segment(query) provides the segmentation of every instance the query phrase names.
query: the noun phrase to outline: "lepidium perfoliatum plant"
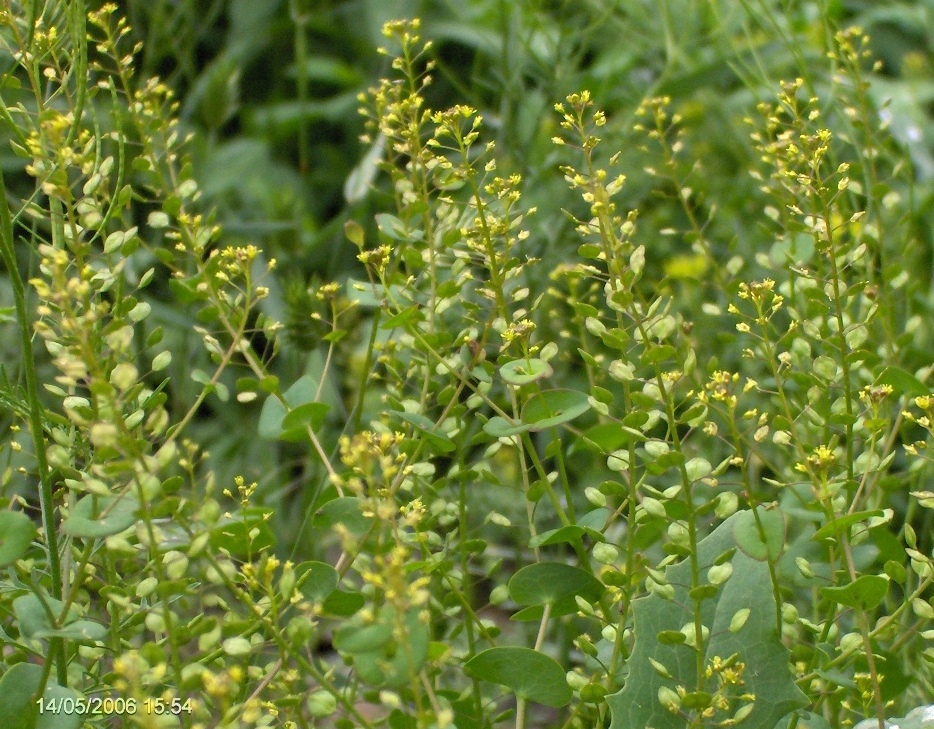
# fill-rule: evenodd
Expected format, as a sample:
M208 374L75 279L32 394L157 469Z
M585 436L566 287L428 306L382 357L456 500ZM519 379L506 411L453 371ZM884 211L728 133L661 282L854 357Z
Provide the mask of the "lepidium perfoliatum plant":
M915 255L902 220L910 208L910 173L870 102L865 38L855 30L835 36L824 74L789 80L749 115L756 240L719 240L730 227L700 185L705 162L675 100L649 97L639 106L630 136L677 225L656 232L623 206L627 171L602 151L619 128L584 90L556 104L555 160L577 199L567 212L574 231L561 265L550 271L532 256L523 178L504 167L475 108L430 109L433 51L414 20L385 25L393 74L361 98L370 152L356 174L388 189L393 210L344 226L361 264L357 274L309 292L324 351L298 380L280 385L272 358L278 325L265 313L274 266L255 246L230 240L202 208L170 92L160 82L134 79L130 32L112 4L91 12L77 2L0 15L4 46L15 62L3 77L2 127L22 161L0 207L0 237L21 352L1 392L10 431L0 513L0 716L13 726L524 728L840 727L904 716L932 695L932 580L928 446L934 434L926 303L908 272ZM292 563L272 527L262 488L243 477L219 484L190 431L206 408L233 401L261 437L307 453L309 562ZM705 277L703 306L685 306L676 275L652 253L661 234L691 249L682 259ZM179 325L171 307L191 312L202 347L193 369L169 345Z

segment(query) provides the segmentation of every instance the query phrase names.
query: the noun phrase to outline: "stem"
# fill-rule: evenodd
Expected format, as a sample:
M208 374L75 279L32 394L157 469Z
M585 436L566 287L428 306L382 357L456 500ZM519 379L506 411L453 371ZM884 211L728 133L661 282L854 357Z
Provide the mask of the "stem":
M17 265L10 210L6 202L0 202L0 249L12 286L22 349L22 365L26 382L26 392L29 405L29 424L33 441L40 487L39 493L43 526L45 534L51 584L51 594L57 600L61 600L63 592L61 565L60 561L51 477L47 460L43 425L44 409L39 399L36 369L24 285ZM67 666L65 660L64 642L59 638L52 638L50 642L50 656L57 664L57 679L60 686L67 686ZM3 177L0 170L0 200L6 200L6 189Z

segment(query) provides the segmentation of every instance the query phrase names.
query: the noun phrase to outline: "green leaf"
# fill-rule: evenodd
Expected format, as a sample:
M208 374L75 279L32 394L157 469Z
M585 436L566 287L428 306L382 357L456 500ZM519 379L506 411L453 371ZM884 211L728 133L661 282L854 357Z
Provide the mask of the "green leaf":
M492 416L483 426L483 430L488 434L494 437L506 437L531 430L531 426L521 422L514 425L510 424L507 420L499 416Z
M522 411L522 421L528 425L530 430L537 431L544 430L571 421L591 408L587 393L570 390L556 389L537 393L530 397Z
M582 437L571 444L572 452L584 448L593 449L604 454L608 454L628 443L629 437L620 425L616 423L605 423L593 426L584 431ZM630 425L628 416L624 421L624 425ZM643 412L637 415L644 415Z
M407 240L408 236L405 224L398 218L388 213L378 213L375 217L379 231L386 237L392 240L402 241Z
M423 321L424 317L418 305L411 305L396 314L380 324L380 329L387 330L403 327L411 322Z
M13 602L13 611L19 626L19 630L22 637L28 639L39 637L40 633L55 629L50 613L56 616L61 614L64 604L60 601L46 596L44 603L37 595L30 593L16 598Z
M500 646L488 649L478 654L464 664L465 671L474 678L506 686L519 697L544 705L559 708L569 703L573 694L566 681L564 669L552 658L529 648Z
M6 510L0 513L0 568L11 564L25 555L36 533L36 528L31 519L25 513Z
M553 604L563 599L579 595L591 602L599 599L604 589L602 583L592 575L579 568L561 563L534 563L518 570L509 581L508 586L510 597L519 605L543 605L549 603Z
M341 524L349 530L353 535L363 535L370 527L372 519L363 515L358 497L341 497L332 500L323 505L314 515L312 523L315 528L330 530L337 524Z
M676 355L677 351L673 346L665 344L650 347L640 358L642 364L654 364L659 363Z
M768 565L753 559L742 551L735 551L730 561L734 570L731 579L721 585L716 596L698 604L702 621L710 635L703 647L705 667L717 656L722 659L737 653L738 661L744 663L741 692L757 696L751 712L743 724L752 727L774 727L782 717L808 703L807 698L795 684L793 675L788 669L790 657L776 628L776 609ZM717 689L715 678L698 680L696 655L690 646L662 641L658 635L671 636L693 621L694 604L688 595L692 583L690 560L667 567L665 577L674 590L674 597L668 601L655 594L635 600L633 606L635 644L628 662L629 672L622 690L606 698L612 715L611 729L684 729L685 719L667 709L659 700L659 690L674 692L677 686L694 687L713 694ZM739 512L726 520L697 546L697 560L703 573L734 546L736 523L752 517ZM741 609L749 609L748 619L734 632L729 631L736 614ZM652 661L664 667L670 678L654 669ZM738 695L733 704L739 708Z
M254 555L259 551L272 548L275 544L275 537L269 525L269 519L273 511L269 508L249 506L242 509L222 519L211 531L210 539L212 547L225 550L235 557L245 557L250 554Z
M46 712L39 714L35 698L41 684L43 672L42 667L28 663L19 663L8 669L0 679L0 724L6 729L80 729L84 722L84 716L75 712ZM43 697L46 702L53 702L57 705L63 700L76 703L86 697L74 689L63 687L51 681L46 686Z
M914 397L930 394L931 389L913 375L901 368L894 366L888 366L882 371L877 379L875 384L880 385L890 385L899 396Z
M543 546L547 546L562 543L579 543L585 531L582 527L575 525L568 525L537 534L529 540L529 547L534 549Z
M59 637L79 643L92 644L104 640L108 633L107 628L99 623L89 620L75 620L58 629L50 629L40 630L34 633L34 637L41 638Z
M139 507L136 497L128 494L121 497L105 497L88 495L79 500L62 524L62 531L72 537L91 538L102 538L114 535L130 527L136 520L136 513Z
M350 654L374 651L380 649L393 639L393 626L384 622L361 627L355 624L345 624L336 631L333 643L338 652Z
M521 358L505 364L500 368L500 376L509 384L519 386L549 377L554 373L551 365L540 359L532 358L527 359Z
M292 442L299 442L307 439L306 425L311 424L313 430L320 428L329 409L328 405L316 401L320 382L313 377L306 374L297 380L282 396L285 404L275 395L270 395L265 401L259 418L258 431L260 437L269 440L279 439Z
M734 536L736 544L746 555L758 561L767 561L774 562L781 554L785 545L785 523L783 513L777 509L768 509L760 506L756 508L759 519L758 525L752 511L739 512L735 516Z
M322 608L325 615L336 617L350 617L360 610L364 605L366 600L362 593L336 590L329 595L324 601Z
M378 171L384 154L386 138L384 134L380 133L364 156L347 177L343 190L345 200L352 205L365 198L371 187ZM362 248L362 242L357 244Z
M376 687L386 686L399 687L407 684L421 669L427 659L430 640L428 625L422 618L422 610L414 608L401 615L391 606L384 606L377 615L375 620L366 621L359 617L341 626L335 634L334 645L345 659L350 661L363 682ZM397 637L404 635L405 645L399 645Z
M103 639L107 634L107 629L102 625L91 620L79 619L75 611L70 611L64 624L58 627L53 623L46 608L56 617L60 615L64 606L62 602L47 597L44 604L36 594L27 594L14 599L13 607L22 635L27 638L34 639L61 637L81 643L94 643Z
M302 594L308 599L315 602L323 601L335 591L340 579L336 570L330 565L322 562L310 561L298 565L295 569L296 579L300 580Z
M874 510L858 512L839 517L818 529L812 537L813 540L818 541L834 536L846 530L852 525L876 516L883 516L884 512L878 509Z
M886 577L879 575L862 575L852 582L844 586L838 587L825 587L821 589L821 595L839 604L861 610L871 610L879 606L888 592L889 581Z
M426 442L439 453L448 453L456 449L454 442L445 434L438 429L433 421L421 414L411 413L400 411L389 411L391 415L415 427L423 436Z
M307 426L311 428L313 432L321 428L330 409L329 405L319 402L310 402L298 406L288 412L281 421L281 431L299 430L303 435Z

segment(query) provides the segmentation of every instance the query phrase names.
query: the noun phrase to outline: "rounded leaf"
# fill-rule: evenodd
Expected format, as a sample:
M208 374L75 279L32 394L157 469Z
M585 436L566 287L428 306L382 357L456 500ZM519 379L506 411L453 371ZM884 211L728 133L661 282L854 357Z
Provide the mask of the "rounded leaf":
M561 563L535 563L522 568L515 573L509 582L510 597L519 605L542 605L579 595L591 602L599 599L604 589L602 583L592 575L579 568Z
M510 384L519 386L552 376L553 368L546 362L537 358L521 358L504 364L500 369L500 374L504 381Z
M139 504L135 497L130 495L110 497L88 495L79 500L62 525L62 531L71 537L100 538L111 536L125 530L135 522Z
M493 647L478 654L464 664L465 671L474 678L506 686L519 697L544 705L559 708L569 703L572 697L572 691L566 682L565 672L557 661L550 657L531 649L520 647Z
M544 430L573 420L591 408L587 393L570 390L563 390L555 389L537 393L528 400L522 412L522 420L534 431Z
M773 562L778 559L784 549L785 539L785 523L783 513L776 509L767 510L762 507L757 507L758 523L752 511L745 511L737 514L733 533L736 544L746 555L757 561L768 561Z
M0 513L0 567L10 565L26 553L36 533L36 528L32 521L25 513L6 510Z
M330 565L322 562L310 561L296 566L296 577L302 580L302 594L308 599L314 601L322 601L334 592L339 582L339 576L336 570Z

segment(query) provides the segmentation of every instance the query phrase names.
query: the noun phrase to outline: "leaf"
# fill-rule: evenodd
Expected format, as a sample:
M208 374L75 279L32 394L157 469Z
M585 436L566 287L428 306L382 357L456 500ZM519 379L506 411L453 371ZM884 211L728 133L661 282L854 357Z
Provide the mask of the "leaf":
M22 512L6 510L0 513L0 568L11 564L25 555L36 533L36 528L31 519Z
M493 416L483 426L483 430L488 434L494 437L506 437L531 430L531 426L524 423L511 424L505 419L499 416Z
M729 561L733 568L732 578L718 588L716 596L699 603L703 625L710 630L705 646L704 665L709 665L715 656L723 658L736 654L744 665L741 692L757 696L745 724L751 727L772 727L788 713L808 703L807 697L795 686L793 674L788 670L790 656L776 628L776 608L767 564L753 559L742 551L735 551ZM691 565L688 559L667 568L665 578L674 590L673 598L668 601L655 594L634 600L633 608L635 643L628 663L629 671L623 690L607 697L612 717L611 729L684 729L685 718L671 712L659 700L659 690L674 692L677 686L698 687L697 664L694 649L685 644L667 644L657 638L660 633L669 636L693 621L693 602L688 594L691 584ZM726 520L697 546L697 558L702 574L722 556L734 547L737 522L752 518L748 512L739 512ZM749 610L749 618L734 632L730 631L731 624L736 629L735 614L744 608ZM708 692L717 690L713 677L699 687ZM665 668L670 678L653 669L651 659ZM733 710L740 707L738 699L733 702Z
M335 591L340 579L336 570L330 565L322 562L310 561L298 565L295 569L296 579L301 581L301 592L308 599L315 602L323 601Z
M392 316L380 324L380 329L386 330L390 330L403 327L411 322L417 322L421 321L425 318L418 305L413 304Z
M734 529L734 538L737 546L748 556L758 561L767 561L774 562L782 554L785 543L785 525L783 513L777 509L766 509L760 506L756 509L763 533L755 519L752 511L737 512Z
M812 540L819 541L834 536L846 530L852 525L872 517L883 516L884 512L880 509L867 511L857 512L840 517L826 524L816 531L812 536Z
M281 421L281 428L285 436L291 435L286 431L299 430L304 436L306 427L310 427L314 432L321 428L330 409L330 405L320 402L310 402L298 406L288 412Z
M279 439L292 442L300 442L308 438L304 425L311 424L313 430L320 428L329 409L328 405L316 401L320 382L310 375L306 374L300 378L281 396L285 404L275 395L270 395L264 403L258 423L258 433L261 438L272 440Z
M391 240L404 241L408 239L408 235L405 223L398 218L388 213L378 213L375 217L379 231L387 238Z
M372 625L364 626L349 623L342 626L335 633L333 643L338 652L350 654L374 651L380 649L393 639L393 626L385 622L381 622Z
M250 506L242 509L224 518L210 531L210 542L214 548L227 550L233 557L245 557L250 554L254 555L261 550L269 549L275 545L275 537L268 523L272 510L267 508Z
M902 396L913 397L926 395L930 393L930 388L923 383L913 375L901 368L894 366L888 366L882 371L877 379L875 384L880 385L890 385L898 395Z
M42 667L28 663L19 663L8 669L0 679L0 724L6 729L79 729L84 723L84 716L76 712L46 712L39 714L35 698L41 684L43 672ZM82 694L71 688L66 688L50 681L46 686L43 696L44 701L58 704L65 699L77 705L79 701L87 701Z
M79 643L95 643L104 639L108 632L106 627L94 621L88 620L77 620L57 629L48 629L35 632L34 637L42 638L59 637Z
M25 638L36 639L59 637L81 643L95 643L107 636L107 629L97 622L85 619L77 619L77 612L70 611L64 624L58 627L53 623L45 606L36 594L26 594L15 599L13 605L21 633ZM54 616L60 615L64 606L60 601L47 597L44 601Z
M862 575L852 582L844 586L838 587L825 587L821 589L821 595L839 604L861 610L871 610L877 607L885 598L888 591L889 581L886 577L879 575Z
M556 389L537 393L528 399L522 412L522 421L528 425L530 430L537 431L544 430L571 421L591 408L587 393L570 390Z
M529 539L529 547L534 549L543 546L547 546L562 543L568 543L573 544L580 543L581 538L585 532L584 529L576 525L569 525L542 532Z
M111 536L125 530L135 522L139 504L135 496L130 495L107 497L88 495L78 501L62 524L62 531L72 537L91 538L101 538Z
M507 383L519 386L549 377L553 374L553 369L550 364L540 359L534 358L521 358L504 364L500 369L500 375Z
M464 664L465 671L474 678L506 686L519 697L541 704L557 708L567 705L572 697L572 692L566 681L564 669L552 658L529 648L500 646L488 649L476 655Z
M341 524L354 535L362 535L369 529L372 522L371 518L364 516L361 510L359 499L355 497L341 497L332 500L323 505L314 515L312 523L315 528L330 530L337 524Z
M353 169L345 181L343 192L346 201L350 204L354 204L365 198L375 178L384 154L386 138L381 132L361 160Z
M342 625L335 634L334 646L346 660L350 660L362 681L374 687L388 686L397 687L409 684L411 678L419 672L427 659L430 640L428 625L422 618L422 611L414 607L401 616L392 606L384 606L377 615L375 621L356 618ZM404 636L405 646L399 645L397 637Z
M322 607L324 614L334 617L350 617L360 610L364 605L366 601L365 597L359 592L349 592L337 590L329 595L324 601Z
M572 452L582 448L594 449L604 454L608 454L628 443L628 435L618 423L603 423L591 427L584 431L581 438L572 443ZM623 425L630 425L628 416L624 421ZM641 411L638 415L645 415Z
M46 597L44 604L37 595L30 593L16 598L13 602L13 611L19 626L20 635L26 639L31 639L39 636L42 632L55 629L50 616L49 611L54 615L60 615L64 606L61 601Z
M415 413L410 413L402 411L390 411L390 414L415 427L423 436L426 442L434 448L438 453L448 453L456 449L454 442L445 434L438 429L433 421L423 415Z
M581 538L585 534L595 541L602 542L607 540L602 532L610 513L607 508L597 508L580 517L577 524L560 527L540 533L529 540L529 547L534 548L562 543L580 543Z
M579 568L561 563L535 563L519 569L509 581L508 587L510 598L520 605L543 605L549 603L556 603L563 599L579 595L591 602L599 599L604 589L602 583L592 575Z

